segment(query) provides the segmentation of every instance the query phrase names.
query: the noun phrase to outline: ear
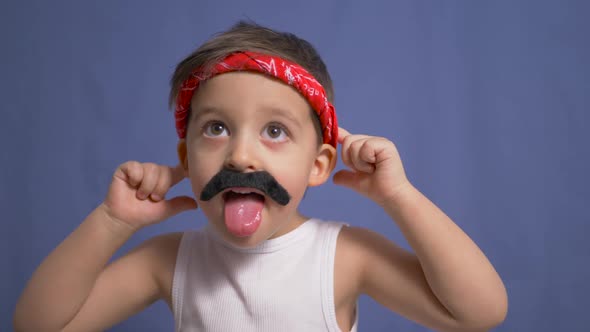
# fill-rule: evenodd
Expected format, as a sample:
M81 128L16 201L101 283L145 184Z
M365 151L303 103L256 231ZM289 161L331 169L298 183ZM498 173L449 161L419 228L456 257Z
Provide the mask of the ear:
M335 148L331 145L327 144L323 144L320 148L316 157L313 165L311 171L309 179L308 186L317 186L322 184L327 181L331 173L335 167L337 159L337 152Z
M180 166L181 164L185 172L185 175L188 175L188 167L187 152L187 148L185 139L180 139L177 145L177 150Z

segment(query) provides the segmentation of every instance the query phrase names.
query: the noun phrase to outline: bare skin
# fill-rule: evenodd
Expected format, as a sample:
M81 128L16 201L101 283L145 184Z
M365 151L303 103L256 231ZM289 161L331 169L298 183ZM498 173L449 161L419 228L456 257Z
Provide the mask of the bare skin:
M220 168L218 164L194 166L199 161L195 156L207 156L209 161L223 163L243 171L274 166L276 155L292 156L295 148L310 167L299 173L287 172L283 181L301 198L306 186L322 184L329 179L336 159L333 147L325 145L318 150L300 148L314 145L313 124L302 117L307 106L298 92L283 89L281 83L265 81L264 96L255 97L260 76L224 76L233 80L212 79L208 88L201 87L211 103L220 100L214 109L239 110L239 112L223 111L226 118L244 116L233 124L228 120L225 124L234 135L194 137L200 144L187 147L190 142L179 144L180 166L170 167L150 163L126 162L116 169L105 200L41 264L30 279L17 304L14 316L15 331L101 331L140 311L156 301L165 300L171 308L171 293L174 267L181 234L165 234L149 240L113 263L107 264L115 252L138 230L163 221L176 214L197 208L197 202L191 197L164 198L169 189L189 176L194 189L201 185L206 173ZM395 145L385 138L350 134L341 127L338 142L341 146L341 158L348 169L339 171L333 177L334 183L353 190L373 200L386 211L411 245L413 252L407 252L377 233L357 227L344 227L339 235L336 248L334 301L338 324L343 331L349 331L354 321L357 299L362 294L367 294L392 311L437 331L486 331L502 322L507 312L507 295L502 281L484 254L456 224L408 181ZM251 129L259 125L247 119L261 119L260 113L248 114L250 108L258 112L258 100L268 102L276 91L276 103L286 100L294 108L292 116L300 125L292 130L293 139L270 143L267 136L261 143ZM283 235L306 220L294 210L264 213L286 214L287 225L272 225ZM226 84L218 91L228 91L228 84L242 84L230 89L234 94L215 93L215 84ZM298 179L289 181L289 176L309 179L305 184ZM252 244L262 242L255 235ZM262 228L257 233L273 231Z
M361 228L344 228L338 239L335 266L335 303L338 324L343 331L350 330L354 319L356 301L360 294L368 294L392 310L433 329L444 331L469 331L486 330L504 319L506 298L502 284L490 265L477 250L469 257L456 257L453 252L473 252L474 245L443 213L411 186L399 193L404 202L387 206L417 252L422 254L424 263L420 263L419 256L403 251L380 235ZM181 233L163 235L150 240L103 269L109 258L138 228L123 223L109 215L109 207L103 203L40 265L20 300L15 315L15 328L19 331L45 330L50 331L98 331L103 330L127 318L160 299L165 300L171 308L171 294L174 265ZM197 206L188 198L180 198L159 211L166 215ZM160 180L172 184L182 172L168 167L158 166L169 180ZM153 170L152 166L131 163L122 166L118 171L128 170L131 165ZM418 207L422 211L419 218L405 216ZM470 260L478 264L478 269L464 269ZM466 303L464 294L475 294L470 303ZM461 273L453 273L453 265L458 266ZM422 265L431 272L429 280ZM448 232L447 238L442 240L441 232ZM41 313L31 320L31 312ZM455 281L462 287L451 287ZM434 294L439 285L439 298ZM472 288L465 290L464 283ZM445 307L441 299L448 301ZM476 284L469 280L480 280ZM433 224L440 226L433 229Z

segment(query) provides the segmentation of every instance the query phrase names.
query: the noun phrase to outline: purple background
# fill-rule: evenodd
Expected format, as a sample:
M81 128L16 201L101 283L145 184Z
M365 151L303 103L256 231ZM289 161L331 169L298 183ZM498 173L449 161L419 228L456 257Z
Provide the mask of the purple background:
M2 214L0 294L0 329L8 331L16 299L37 265L103 198L116 165L130 159L174 165L176 140L172 115L167 109L168 80L176 63L215 32L226 29L239 19L248 18L277 29L293 32L315 44L326 62L335 83L337 111L341 125L351 132L385 136L397 143L410 180L446 212L479 244L502 276L508 290L510 305L508 317L498 331L583 331L588 324L590 303L589 226L590 180L589 118L590 94L589 2L581 1L285 1L213 1L7 1L0 4L0 64L1 128L0 210ZM393 222L372 202L332 183L310 190L301 211L314 216L345 221L375 230L404 246L408 246ZM365 298L361 298L360 325L361 331L427 331ZM162 301L115 327L112 331L172 331L174 318ZM203 226L202 213L184 214L140 232L120 250L119 255L155 234ZM186 181L173 192L190 193Z

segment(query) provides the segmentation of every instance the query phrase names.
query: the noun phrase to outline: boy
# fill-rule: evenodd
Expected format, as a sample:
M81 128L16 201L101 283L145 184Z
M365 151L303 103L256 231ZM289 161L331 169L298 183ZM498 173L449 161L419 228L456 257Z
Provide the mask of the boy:
M293 35L242 22L210 40L179 64L172 79L171 100L176 106L175 113L180 164L173 168L150 163L126 162L116 169L106 199L48 256L33 275L16 306L14 321L16 331L92 331L105 329L163 298L174 313L177 331L347 331L357 330L357 298L365 293L393 311L433 329L444 331L484 331L502 322L507 312L507 296L501 280L480 249L441 211L409 183L394 144L385 138L351 134L338 126L334 112L331 81L324 63L310 44ZM318 186L329 179L337 158L336 145L341 144L343 163L351 169L336 172L333 181L367 196L381 206L397 224L416 253L408 253L377 234L364 229L305 217L296 210L308 186ZM208 218L208 226L199 231L157 236L105 267L111 257L137 230L199 206ZM190 180L194 196L165 199L166 191L186 177Z

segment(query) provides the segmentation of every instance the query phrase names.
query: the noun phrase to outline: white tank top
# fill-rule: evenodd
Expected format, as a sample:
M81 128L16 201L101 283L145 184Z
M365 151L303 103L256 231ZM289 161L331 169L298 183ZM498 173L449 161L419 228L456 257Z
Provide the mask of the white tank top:
M334 261L337 237L343 224L339 223L310 219L296 229L280 237L268 240L254 248L237 248L225 242L209 225L198 231L185 232L179 247L173 281L172 293L173 309L177 332L196 331L270 331L274 332L307 331L340 331L337 324L334 301ZM352 330L356 332L358 320L358 307L356 317Z

